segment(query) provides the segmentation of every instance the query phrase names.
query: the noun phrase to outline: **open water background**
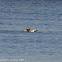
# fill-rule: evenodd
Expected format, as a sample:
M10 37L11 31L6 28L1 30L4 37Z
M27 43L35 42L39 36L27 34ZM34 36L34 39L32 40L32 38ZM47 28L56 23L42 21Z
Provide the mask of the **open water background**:
M20 59L24 59L24 62L61 62L62 60L62 1L60 0L0 0L0 59ZM32 32L24 32L24 28L25 30L26 28L36 29L40 32L30 33ZM6 61L2 61L0 60L0 62L8 62ZM15 62L19 62L21 61L17 61ZM11 62L13 61L8 61Z

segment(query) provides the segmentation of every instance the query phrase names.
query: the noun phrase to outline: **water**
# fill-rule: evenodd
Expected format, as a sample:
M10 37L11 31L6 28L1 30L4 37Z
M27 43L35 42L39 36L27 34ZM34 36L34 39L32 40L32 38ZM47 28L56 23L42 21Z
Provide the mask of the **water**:
M59 0L45 0L47 1L43 0L0 0L0 62L47 62L45 61L50 62L61 62L62 60L62 2L61 0L57 1ZM22 31L27 28L36 29L40 32L33 32L35 33L27 32ZM16 59L14 60L10 61L12 60L10 59ZM8 60L5 60L6 59ZM22 59L24 60L21 60Z

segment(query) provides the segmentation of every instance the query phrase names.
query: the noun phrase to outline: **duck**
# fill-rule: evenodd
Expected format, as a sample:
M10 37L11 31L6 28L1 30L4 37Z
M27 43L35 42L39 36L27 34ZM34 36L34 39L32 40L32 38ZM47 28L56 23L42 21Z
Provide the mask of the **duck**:
M35 29L31 30L30 28L28 28L23 31L28 32L37 32L39 30L33 30Z

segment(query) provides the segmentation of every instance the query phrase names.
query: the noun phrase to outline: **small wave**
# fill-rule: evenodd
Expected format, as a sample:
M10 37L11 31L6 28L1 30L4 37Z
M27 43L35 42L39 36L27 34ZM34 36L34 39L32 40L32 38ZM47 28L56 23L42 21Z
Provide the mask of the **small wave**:
M1 22L0 22L0 24L5 24Z
M0 33L7 33L18 34L24 31L16 31L4 30L0 30Z

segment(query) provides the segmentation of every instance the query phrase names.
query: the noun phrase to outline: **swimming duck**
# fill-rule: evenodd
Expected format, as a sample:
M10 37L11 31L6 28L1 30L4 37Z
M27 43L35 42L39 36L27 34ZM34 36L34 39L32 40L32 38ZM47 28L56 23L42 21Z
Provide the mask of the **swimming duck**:
M32 30L29 28L28 28L23 31L28 32L37 32L37 30Z

